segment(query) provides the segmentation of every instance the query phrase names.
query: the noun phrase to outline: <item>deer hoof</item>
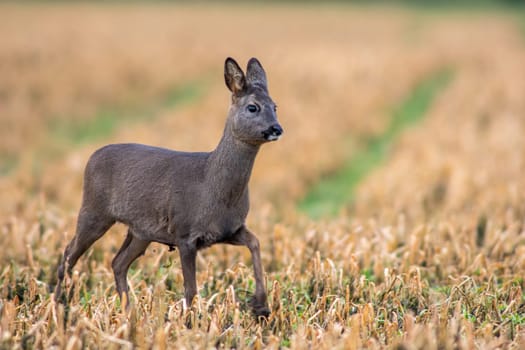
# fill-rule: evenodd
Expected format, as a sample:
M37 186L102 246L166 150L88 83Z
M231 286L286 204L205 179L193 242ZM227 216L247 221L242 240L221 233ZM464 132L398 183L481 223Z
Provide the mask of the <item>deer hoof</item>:
M265 306L263 307L252 310L257 318L262 317L266 319L268 318L271 312L269 308Z
M256 299L252 299L250 303L254 314L257 318L261 317L266 318L268 318L271 312L266 303L260 303L255 300Z

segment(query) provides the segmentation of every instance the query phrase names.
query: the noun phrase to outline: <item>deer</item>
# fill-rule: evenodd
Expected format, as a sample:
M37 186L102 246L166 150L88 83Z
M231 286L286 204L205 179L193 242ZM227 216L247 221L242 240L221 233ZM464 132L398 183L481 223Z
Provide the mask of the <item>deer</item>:
M191 306L197 293L196 272L196 258L198 251L218 243L247 247L251 253L255 282L255 292L249 303L255 316L267 318L270 314L267 299L259 240L246 226L245 222L249 209L249 197L248 184L258 151L263 144L278 140L284 131L277 119L276 106L269 94L266 73L259 61L255 57L249 60L245 74L236 61L228 56L224 65L224 77L227 88L231 91L231 102L222 137L216 148L210 152L184 152L140 144L128 143L106 145L92 154L85 167L82 200L78 216L75 235L66 247L57 269L57 282L54 295L55 301L60 299L65 275L71 276L73 268L81 256L117 222L128 226L127 236L112 262L116 290L124 306L129 307L127 273L131 263L144 254L151 241L168 246L170 251L178 248L182 268L185 303Z

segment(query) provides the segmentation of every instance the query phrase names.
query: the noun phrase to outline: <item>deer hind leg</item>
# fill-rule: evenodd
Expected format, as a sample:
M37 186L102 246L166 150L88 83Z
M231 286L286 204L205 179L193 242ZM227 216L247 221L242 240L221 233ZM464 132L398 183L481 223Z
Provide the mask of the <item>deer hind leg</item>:
M114 273L115 282L117 291L121 300L127 309L129 308L129 299L128 292L127 273L129 268L133 261L134 261L144 253L150 243L151 242L140 240L134 236L130 228L129 228L127 236L121 247L112 262L112 266Z
M94 242L104 235L105 232L113 225L115 221L102 215L94 214L87 210L81 209L78 219L77 224L76 234L66 247L63 257L59 265L57 273L57 283L55 291L55 301L61 296L62 283L66 274L71 275L72 270L78 260Z

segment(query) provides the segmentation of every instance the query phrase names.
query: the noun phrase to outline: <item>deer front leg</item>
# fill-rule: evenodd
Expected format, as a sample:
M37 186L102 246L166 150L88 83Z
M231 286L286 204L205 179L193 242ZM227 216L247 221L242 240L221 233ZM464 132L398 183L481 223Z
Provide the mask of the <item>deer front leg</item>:
M196 258L197 250L194 245L179 245L179 251L180 255L184 281L185 297L188 307L191 307L193 299L197 292L196 275Z
M234 245L242 245L248 247L252 257L256 287L255 295L251 302L251 304L253 311L256 316L268 317L270 313L270 310L267 304L267 299L266 290L264 282L264 276L261 259L259 242L256 236L252 233L244 226L237 231L234 236L223 242Z

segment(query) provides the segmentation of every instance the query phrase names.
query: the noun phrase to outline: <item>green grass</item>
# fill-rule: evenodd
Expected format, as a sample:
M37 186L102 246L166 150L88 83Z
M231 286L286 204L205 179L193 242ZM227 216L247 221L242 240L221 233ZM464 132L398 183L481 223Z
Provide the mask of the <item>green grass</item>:
M337 214L341 207L352 201L356 187L370 172L381 164L387 156L389 149L399 134L406 128L422 119L435 98L445 87L451 78L452 73L449 69L439 71L420 82L413 90L406 100L393 110L390 124L383 134L369 138L365 143L363 149L348 160L344 166L334 173L322 177L319 182L315 184L299 204L299 209L313 218L318 218Z
M519 13L521 14L519 15L517 20L520 32L521 32L523 38L525 39L525 11Z
M0 161L0 177L6 176L16 167L18 163L17 159L13 156L9 155L4 155L6 156L1 156Z
M439 9L451 11L456 11L461 10L472 11L505 10L503 11L522 9L524 4L522 0L442 0L438 1L432 0L402 0L395 3L419 9L426 10L439 10ZM386 3L387 1L382 2Z
M197 101L205 92L209 84L207 74L199 79L171 88L161 96L151 101L140 100L131 104L100 107L94 116L86 116L82 118L73 118L66 116L61 116L50 119L44 134L44 141L29 150L36 155L32 162L33 177L39 177L42 170L42 165L45 161L55 159L63 155L73 147L78 147L107 139L119 129L132 124L151 122L160 115L162 110L179 107ZM21 151L17 154L0 156L0 178L9 176L18 167Z
M159 110L176 107L196 101L204 92L205 82L199 80L188 83L182 86L176 87L170 90L159 100L146 106L136 107L122 106L102 108L94 117L81 120L77 119L73 119L59 118L52 121L49 125L49 132L54 141L61 144L72 145L82 145L101 140L109 137L120 127L124 124L151 121L158 115Z
M85 145L94 142L100 141L108 138L120 128L131 123L150 122L156 118L161 110L182 106L197 101L204 93L209 84L206 77L169 89L163 96L152 101L142 101L136 102L132 105L122 105L101 107L94 116L83 118L74 118L63 116L51 119L47 125L46 136L46 144L37 148L37 156L34 161L33 167L37 174L41 166L42 161L46 159L53 159L63 154L72 147ZM18 165L18 154L0 156L0 177L8 176Z

